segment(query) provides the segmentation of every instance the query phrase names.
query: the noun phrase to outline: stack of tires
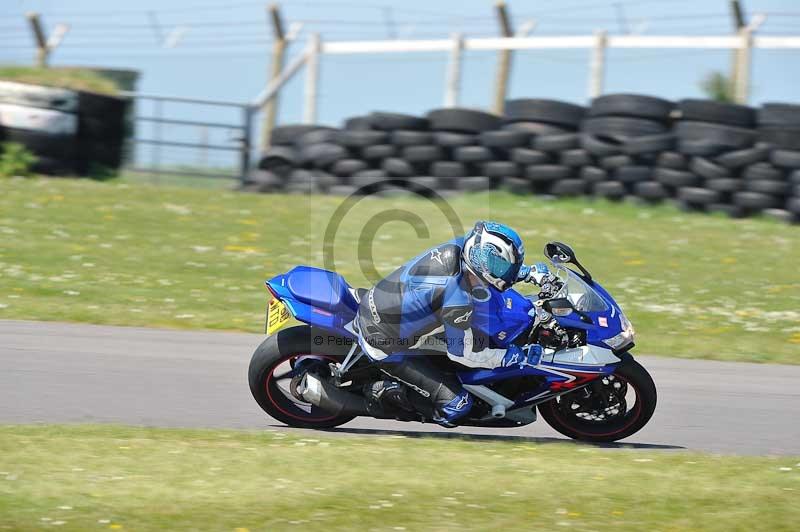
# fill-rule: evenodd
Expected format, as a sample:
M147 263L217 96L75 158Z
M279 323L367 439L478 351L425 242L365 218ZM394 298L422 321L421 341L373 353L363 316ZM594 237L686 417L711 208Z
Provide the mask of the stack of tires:
M38 157L34 170L41 173L56 175L87 174L96 165L114 169L121 166L124 140L126 136L125 122L127 102L120 98L84 92L5 81L0 81L0 142L16 142L25 146Z
M308 125L292 125L275 128L271 145L246 188L259 191L324 192L333 194L372 193L391 196L404 189L424 192L506 190L514 193L563 197L585 195L613 200L628 198L647 203L675 200L683 209L724 213L733 217L761 214L788 221L800 221L800 105L768 104L757 110L745 106L685 98L676 103L646 95L614 94L598 97L587 107L546 99L507 100L503 117L465 108L435 109L423 117L383 112L348 119L341 129Z
M673 103L659 98L628 94L613 94L596 98L591 104L587 118L582 125L581 146L596 160L593 165L583 168L582 178L594 196L617 200L633 194L648 201L657 201L668 197L668 191L654 178L654 167L660 154L672 150L674 145L674 137L670 129L671 114L674 107Z

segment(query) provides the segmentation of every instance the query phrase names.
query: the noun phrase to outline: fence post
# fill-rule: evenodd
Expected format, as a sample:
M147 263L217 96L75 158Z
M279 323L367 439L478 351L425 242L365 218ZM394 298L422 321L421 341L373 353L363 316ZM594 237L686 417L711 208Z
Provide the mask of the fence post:
M253 119L256 109L249 105L242 108L242 113L243 122L242 129L242 140L240 156L240 174L239 178L242 183L246 182L250 167L250 158L252 146L253 128Z
M303 122L307 124L314 124L317 119L318 89L319 79L319 65L321 45L321 40L318 32L311 35L307 53L305 87L305 98L303 116Z
M40 15L37 13L32 12L26 14L31 30L33 33L37 49L36 62L37 67L42 68L46 68L48 62L49 50L43 28L41 24Z
M753 40L750 26L740 29L739 35L741 43L736 56L735 101L741 104L746 104L749 98L750 76L752 49Z
M512 51L507 49L498 51L498 61L495 82L494 101L492 109L495 114L502 115L504 110L511 65L511 57ZM501 36L508 38L513 36L513 32L505 3L501 0L495 5Z
M285 56L286 42L281 15L277 4L271 4L268 9L273 29L273 36L274 40L269 81L274 81L281 73ZM278 99L277 95L266 104L264 111L264 118L262 130L261 146L264 150L269 147L271 133L276 123L278 107Z
M590 67L590 74L588 95L590 99L595 98L602 94L604 85L605 71L605 59L607 43L607 33L604 29L594 32L595 42L592 52Z
M452 35L453 41L447 71L444 104L445 107L454 107L458 105L460 89L461 68L461 64L463 44L463 38L460 32Z

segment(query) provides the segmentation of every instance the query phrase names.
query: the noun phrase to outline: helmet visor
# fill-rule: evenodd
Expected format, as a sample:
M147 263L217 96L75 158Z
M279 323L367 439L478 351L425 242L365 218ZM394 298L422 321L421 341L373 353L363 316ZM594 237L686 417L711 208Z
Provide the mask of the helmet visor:
M493 277L504 280L507 286L508 285L512 284L516 279L520 266L519 264L513 263L497 255L492 254L488 254L486 263L487 269L487 273Z

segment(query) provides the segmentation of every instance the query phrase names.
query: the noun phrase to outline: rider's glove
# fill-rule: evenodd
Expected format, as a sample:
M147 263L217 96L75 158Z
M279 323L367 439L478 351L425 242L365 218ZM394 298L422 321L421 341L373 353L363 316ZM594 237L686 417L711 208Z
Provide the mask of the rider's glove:
M508 349L501 362L501 367L512 367L517 366L521 369L525 366L535 366L538 362L541 355L542 349L539 345L533 345L522 348L516 345L511 345Z
M550 298L561 289L562 284L559 278L550 272L546 264L542 262L538 262L532 266L525 266L521 267L520 272L518 276L518 280L536 283L540 288L539 299Z

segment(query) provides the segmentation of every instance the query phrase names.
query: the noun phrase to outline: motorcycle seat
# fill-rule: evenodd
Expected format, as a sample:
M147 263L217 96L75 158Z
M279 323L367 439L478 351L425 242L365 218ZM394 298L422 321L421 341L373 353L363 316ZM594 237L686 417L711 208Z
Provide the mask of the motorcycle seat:
M293 269L287 274L286 285L296 299L313 307L330 311L335 313L346 308L352 310L357 308L357 303L350 291L350 287L341 275L334 272L316 268L301 266Z

